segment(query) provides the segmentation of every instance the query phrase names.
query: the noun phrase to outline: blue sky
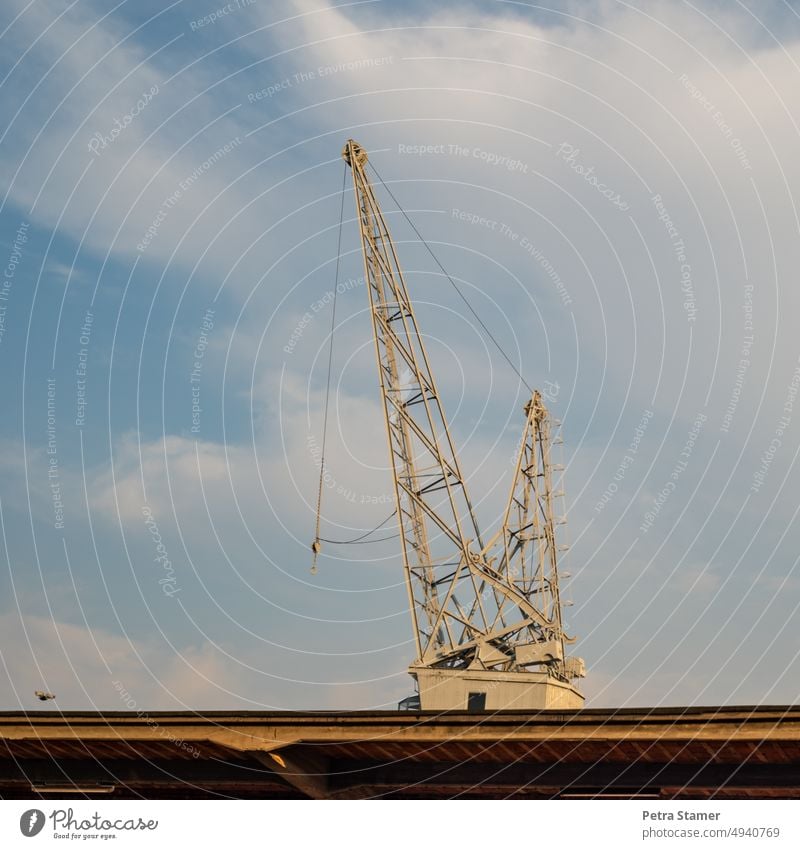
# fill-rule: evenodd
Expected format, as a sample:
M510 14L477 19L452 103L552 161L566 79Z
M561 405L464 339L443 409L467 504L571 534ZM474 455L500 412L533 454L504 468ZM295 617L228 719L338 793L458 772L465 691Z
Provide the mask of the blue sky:
M1 512L0 679L4 708L30 707L34 689L51 689L62 708L121 708L116 681L146 708L358 708L392 706L409 692L413 644L396 540L365 546L326 547L316 577L309 570L331 310L345 139L355 138L531 385L559 384L550 406L564 424L570 574L566 619L589 670L584 687L592 705L792 703L797 700L799 378L797 157L800 15L792 3L639 2L414 4L400 3L59 3L5 3L0 16L2 119L0 259L3 263ZM492 532L506 496L526 393L383 192L385 205L485 534ZM335 483L325 494L323 536L351 539L385 519L391 490L352 199L347 185L328 463Z

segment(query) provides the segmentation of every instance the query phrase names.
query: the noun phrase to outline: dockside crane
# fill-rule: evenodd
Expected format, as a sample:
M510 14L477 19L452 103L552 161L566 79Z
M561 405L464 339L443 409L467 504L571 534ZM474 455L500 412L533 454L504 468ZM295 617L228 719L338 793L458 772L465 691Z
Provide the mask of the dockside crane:
M554 504L551 420L540 393L534 391L525 408L525 427L502 525L490 540L482 537L392 238L367 173L368 153L351 138L341 154L351 169L369 302L382 405L392 469L402 556L417 655L408 671L417 681L421 709L485 709L580 708L584 700L573 681L585 675L583 660L565 655L565 645L573 641L563 631Z

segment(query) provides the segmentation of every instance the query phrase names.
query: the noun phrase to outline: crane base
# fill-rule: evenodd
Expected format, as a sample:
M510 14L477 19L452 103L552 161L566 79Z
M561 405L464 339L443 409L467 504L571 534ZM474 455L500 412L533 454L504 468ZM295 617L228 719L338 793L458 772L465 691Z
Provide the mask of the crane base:
M412 666L408 672L417 680L420 698L420 710L470 710L474 711L513 710L540 710L553 709L576 710L584 706L584 697L574 686L557 680L542 672L505 672L435 668Z

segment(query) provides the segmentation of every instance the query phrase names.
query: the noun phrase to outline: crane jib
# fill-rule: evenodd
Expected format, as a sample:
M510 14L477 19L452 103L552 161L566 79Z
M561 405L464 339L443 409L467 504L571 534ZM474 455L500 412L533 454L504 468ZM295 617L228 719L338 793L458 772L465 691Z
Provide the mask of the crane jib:
M533 390L525 409L525 425L502 525L486 546L483 542L432 369L393 240L366 169L370 160L365 150L351 138L341 153L351 171L382 406L393 478L405 579L418 657L410 670L417 680L423 707L456 705L475 693L464 690L491 682L499 694L468 702L478 704L521 698L524 704L580 707L584 699L570 681L583 675L583 661L565 656L558 565L559 555L553 502L563 493L554 488L551 454L553 424L540 393ZM437 264L488 334L488 329L423 240ZM378 174L378 179L418 236L418 230ZM523 378L494 337L490 337L525 385Z

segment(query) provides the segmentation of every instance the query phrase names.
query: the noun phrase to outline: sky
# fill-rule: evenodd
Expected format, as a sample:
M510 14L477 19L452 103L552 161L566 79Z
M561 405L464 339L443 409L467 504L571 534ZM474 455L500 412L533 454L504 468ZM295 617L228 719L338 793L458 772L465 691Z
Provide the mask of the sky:
M565 621L588 671L581 685L590 706L791 704L799 698L800 437L799 236L800 9L795 2L694 0L404 3L397 0L177 2L5 1L0 12L0 353L3 386L0 413L0 709L36 709L35 690L51 691L60 709L391 709L412 690L413 637L393 519L375 544L325 545L315 575L310 570L334 290L338 291L321 536L350 541L392 514L392 490L352 193L340 150L353 137L527 384L544 389L552 415L563 422ZM492 536L506 499L529 391L432 260L384 187L378 184L482 530Z

